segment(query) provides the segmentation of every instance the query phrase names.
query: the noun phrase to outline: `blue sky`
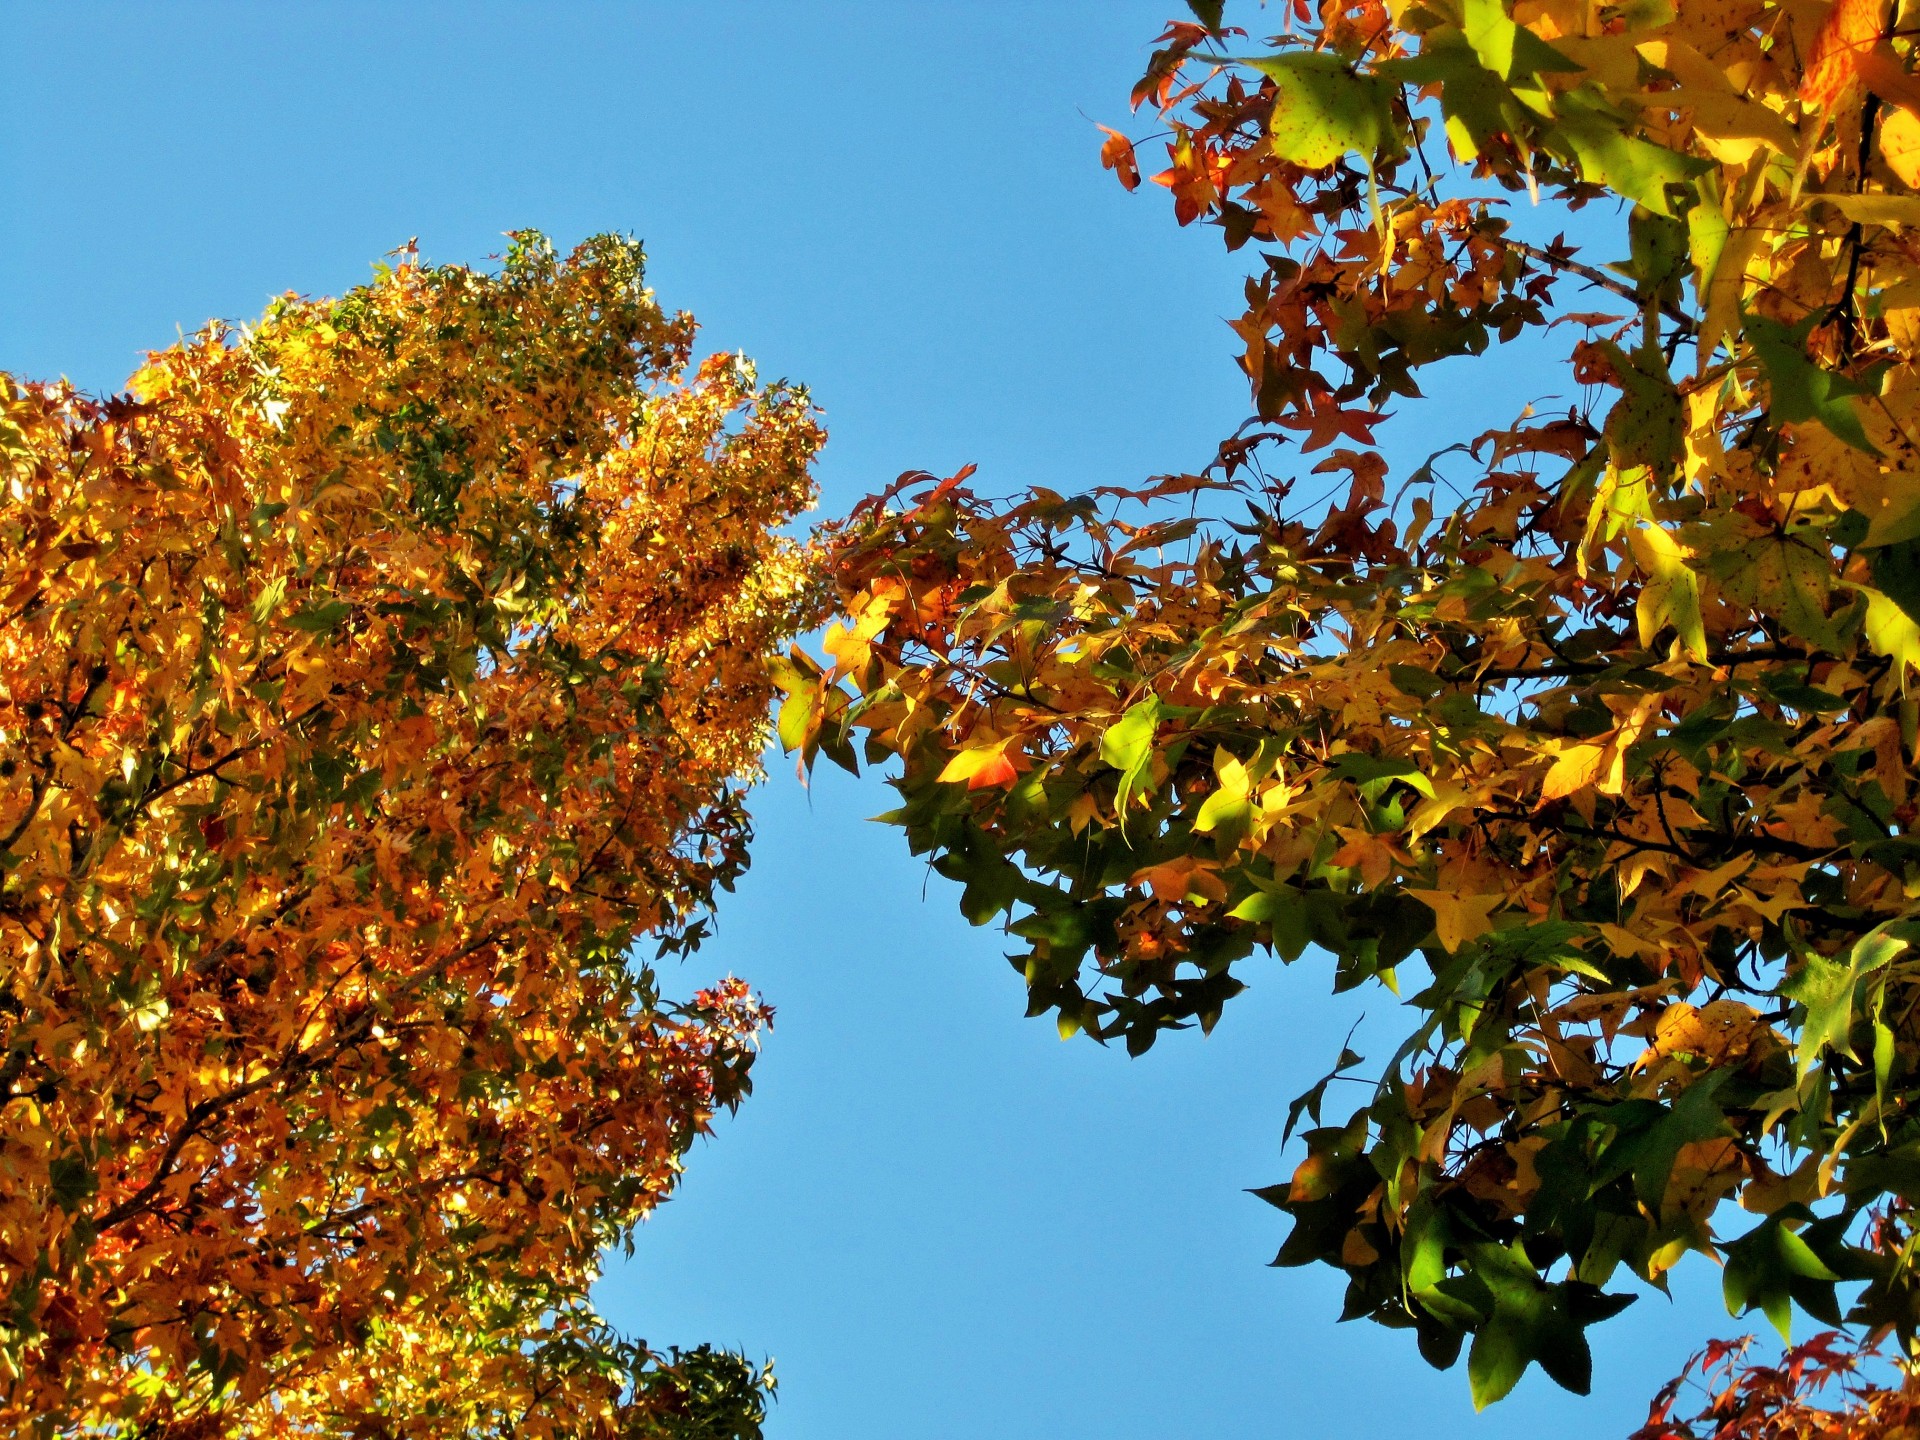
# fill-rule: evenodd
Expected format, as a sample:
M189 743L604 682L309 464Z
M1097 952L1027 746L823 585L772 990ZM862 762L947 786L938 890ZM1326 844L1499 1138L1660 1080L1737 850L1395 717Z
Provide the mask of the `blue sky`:
M1240 270L1210 231L1178 231L1159 192L1128 196L1098 167L1096 120L1122 124L1127 91L1174 0L591 3L96 3L7 0L0 77L0 368L112 390L151 347L214 316L246 318L278 291L334 292L366 278L370 261L415 235L430 260L483 262L508 228L541 227L563 244L608 228L641 236L662 301L697 313L708 341L812 387L833 433L820 473L829 514L913 466L945 473L971 460L995 489L1040 482L1065 491L1196 466L1244 413L1243 388L1227 357ZM824 774L809 794L779 765L759 797L757 864L677 989L730 969L753 980L780 1010L747 1107L694 1152L686 1185L611 1266L600 1297L611 1316L657 1344L716 1341L775 1358L783 1381L773 1440L1389 1435L1620 1437L1642 1421L1646 1398L1705 1334L1747 1329L1718 1310L1716 1273L1700 1263L1597 1333L1597 1395L1581 1401L1533 1373L1509 1401L1475 1418L1462 1372L1429 1372L1404 1335L1335 1322L1334 1277L1265 1268L1287 1224L1243 1189L1281 1179L1284 1104L1325 1069L1353 1015L1369 1012L1359 1049L1394 1022L1386 994L1330 1000L1324 966L1261 964L1213 1037L1174 1036L1137 1062L1021 1018L1024 995L995 934L960 921L948 885L912 861L893 832L862 820L890 804L878 781ZM1468 436L1534 400L1526 367L1510 356L1465 372L1437 403ZM1410 447L1432 423L1410 412L1395 430Z

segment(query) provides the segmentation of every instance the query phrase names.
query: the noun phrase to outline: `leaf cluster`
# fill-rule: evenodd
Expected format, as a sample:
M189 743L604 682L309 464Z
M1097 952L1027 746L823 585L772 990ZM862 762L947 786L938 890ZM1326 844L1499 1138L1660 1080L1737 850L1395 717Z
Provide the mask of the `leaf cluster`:
M564 258L529 233L492 274L401 260L340 300L282 299L252 328L215 327L147 360L126 396L96 402L61 386L0 381L0 1292L0 1423L18 1435L755 1435L766 1383L734 1356L655 1354L610 1332L586 1302L602 1254L671 1189L691 1140L741 1095L765 1009L734 979L673 1005L631 952L643 936L680 949L747 862L742 788L754 777L773 683L765 659L803 625L810 600L805 551L775 531L812 499L808 465L823 436L803 393L759 384L737 356L691 364L692 321L660 311L631 242L604 236Z
M1335 1074L1295 1104L1308 1153L1290 1180L1259 1192L1295 1221L1278 1264L1326 1263L1349 1277L1345 1314L1411 1330L1437 1365L1464 1353L1477 1403L1503 1396L1532 1363L1576 1391L1589 1384L1587 1330L1693 1251L1723 1263L1729 1306L1916 1335L1920 1303L1908 1252L1864 1243L1869 1208L1920 1186L1920 841L1914 837L1920 648L1920 252L1915 251L1913 15L1858 0L1723 0L1599 8L1554 0L1327 0L1294 31L1252 48L1208 5L1169 29L1136 93L1170 130L1165 186L1180 224L1206 220L1255 258L1234 330L1255 413L1202 473L1080 495L1044 490L995 501L954 480L875 497L835 539L840 620L822 662L793 658L779 733L805 759L896 761L906 838L960 886L963 913L1009 930L1033 1014L1140 1053L1168 1028L1211 1027L1264 958L1326 957L1335 989L1382 985L1405 997L1400 1036L1357 1109L1331 1111ZM1570 406L1480 433L1452 433L1448 392L1497 343L1518 343ZM1560 214L1609 198L1627 221L1597 255L1519 233L1516 196ZM1398 475L1373 434L1397 405L1434 438L1428 463ZM1113 131L1102 158L1130 186L1141 174L1135 147ZM1617 314L1572 309L1596 289Z

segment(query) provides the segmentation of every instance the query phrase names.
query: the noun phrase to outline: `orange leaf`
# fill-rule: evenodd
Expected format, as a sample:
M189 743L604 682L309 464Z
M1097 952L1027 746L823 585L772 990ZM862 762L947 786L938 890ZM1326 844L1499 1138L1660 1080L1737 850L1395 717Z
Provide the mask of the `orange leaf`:
M1103 167L1114 171L1124 188L1132 192L1142 181L1132 141L1123 133L1105 126L1099 126L1109 136L1102 146L1100 154Z
M1859 77L1862 60L1881 40L1884 0L1836 0L1817 35L1799 89L1799 98L1808 106L1818 109L1832 108Z
M1907 72L1888 45L1881 44L1859 57L1857 64L1857 75L1866 86L1890 104L1912 110L1920 110L1920 78Z
M995 755L967 780L968 791L986 788L1011 786L1018 779L1018 773L1011 761L1004 752Z

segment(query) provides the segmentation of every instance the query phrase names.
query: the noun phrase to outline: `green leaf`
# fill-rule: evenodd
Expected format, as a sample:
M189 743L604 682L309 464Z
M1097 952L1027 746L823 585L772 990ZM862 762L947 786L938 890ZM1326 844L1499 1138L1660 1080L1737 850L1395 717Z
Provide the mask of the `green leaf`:
M1832 1285L1842 1278L1822 1262L1805 1240L1784 1224L1787 1220L1807 1217L1803 1206L1791 1206L1773 1215L1754 1230L1727 1245L1723 1295L1730 1314L1737 1316L1758 1307L1786 1342L1790 1343L1792 1303L1797 1299L1810 1311L1832 1313Z
M1204 833L1216 833L1230 843L1236 843L1247 831L1251 823L1252 806L1247 796L1222 789L1211 794L1203 804L1194 822L1194 830Z
M1519 28L1507 12L1501 0L1466 0L1462 7L1464 36L1484 67L1504 79L1509 78L1513 69L1516 38Z
M1422 700L1431 699L1446 688L1446 682L1429 671L1416 666L1402 665L1388 666L1388 676L1394 687L1402 693Z
M1363 1063L1363 1058L1351 1049L1343 1047L1338 1063L1314 1085L1290 1102L1286 1126L1283 1130L1282 1145L1287 1143L1304 1113L1309 1115L1316 1125L1320 1124L1322 1107L1327 1087L1347 1071Z
M1472 159L1489 146L1496 136L1525 124L1525 112L1503 80L1489 71L1461 33L1450 28L1434 31L1419 55L1379 63L1374 73L1397 82L1424 86L1437 83L1449 140L1464 159Z
M1804 955L1800 968L1780 986L1780 993L1804 1006L1805 1016L1797 1041L1797 1072L1802 1081L1828 1048L1855 1059L1850 1041L1856 992L1861 980L1889 964L1893 958L1908 948L1908 942L1877 929L1860 939L1852 948L1844 964L1809 951Z
M1475 1335L1468 1357L1468 1371L1472 1401L1476 1410L1481 1410L1503 1398L1515 1387L1533 1358L1526 1331L1514 1322L1496 1320L1488 1324Z
M1363 753L1351 753L1336 757L1329 766L1338 777L1357 783L1362 798L1372 804L1395 782L1405 783L1426 797L1432 798L1435 792L1432 782L1413 761L1398 757L1378 757Z
M1690 224L1637 206L1629 219L1629 242L1633 276L1637 281L1636 290L1645 301L1674 295L1690 258ZM1688 212L1689 222L1695 213L1707 209L1705 205L1696 205ZM1666 375L1665 362L1654 351L1661 375Z
M1358 152L1370 162L1393 132L1391 104L1396 87L1377 76L1356 73L1335 53L1319 51L1295 50L1245 61L1274 81L1276 92L1269 128L1273 149L1280 158L1312 169L1330 165L1349 152Z
M351 612L353 606L343 601L331 601L305 608L288 616L286 622L295 628L316 634L332 633Z
M1882 1119L1881 1123L1884 1135L1888 1087L1895 1057L1895 1036L1891 1027L1881 1020L1875 1019L1874 1026L1873 1064L1875 1079L1875 1097Z
M1218 33L1222 24L1224 0L1187 0L1188 8L1206 29L1211 33Z
M1126 710L1120 719L1107 728L1102 738L1100 750L1101 760L1122 772L1117 804L1123 835L1127 811L1133 798L1143 787L1143 781L1150 771L1161 708L1158 697L1150 695Z
M1670 533L1657 525L1640 525L1626 532L1628 543L1635 560L1645 574L1636 608L1641 645L1649 647L1662 627L1671 624L1688 653L1698 661L1707 658L1698 577Z
M1832 566L1820 537L1806 538L1792 531L1785 535L1763 535L1737 550L1726 550L1710 560L1711 567L1721 578L1725 593L1737 602L1778 618L1792 634L1823 650L1839 653L1845 645L1826 612L1834 586Z
M282 575L269 582L256 596L250 611L256 624L264 626L269 623L284 599L288 584L288 576Z
M1683 457L1685 424L1682 400L1659 350L1639 349L1630 354L1611 342L1599 342L1607 354L1624 391L1605 421L1605 435L1611 460L1621 471L1646 466L1661 474L1671 473Z
M1710 162L1686 156L1626 133L1626 120L1600 102L1591 90L1580 90L1559 97L1552 136L1574 160L1585 179L1606 187L1657 213L1680 218L1676 196L1693 196L1695 178L1713 167Z
M1193 822L1195 832L1216 834L1227 847L1237 846L1251 827L1253 811L1250 795L1251 780L1246 766L1222 749L1215 756L1215 771L1220 785L1204 801Z
M1651 1209L1662 1202L1677 1154L1684 1145L1728 1134L1727 1122L1716 1097L1731 1072L1717 1069L1693 1084L1669 1107L1631 1100L1618 1106L1620 1133L1597 1157L1590 1193L1596 1193L1623 1174L1632 1173L1636 1197Z
M1596 1296L1591 1287L1579 1287L1582 1314L1575 1314L1576 1292L1567 1283L1547 1285L1522 1247L1483 1245L1473 1246L1469 1253L1470 1274L1485 1286L1493 1301L1491 1317L1477 1335L1468 1357L1473 1402L1478 1410L1508 1395L1530 1364L1537 1361L1551 1378L1574 1393L1587 1394L1591 1379L1591 1351L1584 1332L1584 1321L1617 1312L1619 1297Z
M783 751L790 752L800 748L806 739L818 704L819 694L815 688L794 689L781 706L778 713L776 729Z
M1261 889L1236 904L1229 912L1229 917L1270 926L1270 947L1287 963L1297 959L1313 939L1313 915L1307 898L1290 886L1278 885L1268 889Z
M1795 423L1815 421L1845 443L1874 456L1880 453L1868 438L1853 405L1852 398L1864 394L1862 388L1844 376L1817 367L1804 352L1805 325L1790 331L1785 325L1762 316L1748 315L1744 322L1744 332L1767 373L1772 395L1771 413L1774 420Z
M1874 585L1912 621L1920 622L1920 540L1907 540L1867 550ZM1901 637L1891 630L1882 630L1884 645L1874 640L1875 610L1869 599L1868 637L1883 653L1892 654ZM1881 609L1880 622L1884 627L1893 618Z

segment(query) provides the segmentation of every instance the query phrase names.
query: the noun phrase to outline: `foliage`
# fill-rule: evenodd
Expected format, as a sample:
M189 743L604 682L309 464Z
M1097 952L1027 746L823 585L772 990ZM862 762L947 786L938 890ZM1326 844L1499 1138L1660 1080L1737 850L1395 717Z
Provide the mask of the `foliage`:
M17 1435L755 1436L769 1377L715 1351L657 1355L608 1331L586 1300L601 1255L670 1189L690 1140L746 1093L752 1040L768 1012L734 979L670 1005L630 950L641 935L682 951L698 939L700 914L746 864L743 787L755 772L771 687L764 661L806 618L806 553L773 531L811 501L808 464L822 437L803 393L758 385L744 360L719 355L691 369L692 320L661 313L631 242L602 237L564 260L527 234L495 274L403 261L339 300L283 299L252 329L213 328L148 360L125 397L98 403L60 385L0 383L0 1035L0 1415Z
M1701 1409L1691 1417L1677 1418L1672 1412L1687 1381L1684 1375L1663 1389L1647 1422L1630 1440L1905 1440L1920 1422L1920 1387L1910 1378L1898 1385L1882 1385L1859 1379L1862 1358L1878 1358L1877 1346L1865 1354L1830 1330L1787 1350L1777 1364L1743 1364L1752 1339L1710 1344L1702 1355L1699 1386L1707 1392ZM1835 1386L1844 1408L1830 1409L1815 1403Z
M1841 1281L1865 1281L1852 1318L1911 1342L1920 1320L1912 1244L1889 1253L1862 1242L1867 1207L1920 1189L1920 842L1913 837L1920 601L1920 248L1920 84L1909 74L1920 13L1867 0L1657 0L1617 6L1529 0L1293 0L1286 33L1255 46L1207 4L1168 29L1137 91L1170 131L1164 185L1182 225L1204 219L1253 259L1234 333L1256 412L1203 473L1071 496L1042 489L1003 503L917 474L860 509L835 542L841 614L822 663L792 658L779 734L809 762L899 759L897 824L962 890L967 917L1007 924L1034 1013L1139 1053L1167 1028L1215 1023L1259 952L1330 955L1335 989L1381 984L1407 994L1403 1034L1359 1109L1330 1108L1355 1054L1292 1107L1308 1152L1290 1181L1259 1191L1295 1222L1277 1264L1332 1264L1349 1277L1345 1315L1412 1329L1429 1360L1450 1365L1465 1344L1476 1403L1503 1396L1532 1363L1576 1391L1589 1385L1588 1327L1629 1303L1622 1272L1658 1286L1689 1250L1722 1261L1731 1309L1842 1322ZM1573 403L1478 434L1459 430L1449 398L1499 342ZM1437 453L1397 474L1374 435L1394 406ZM1584 224L1589 251L1535 229L1602 201L1626 222ZM1111 130L1102 157L1130 189L1141 177L1135 143Z

